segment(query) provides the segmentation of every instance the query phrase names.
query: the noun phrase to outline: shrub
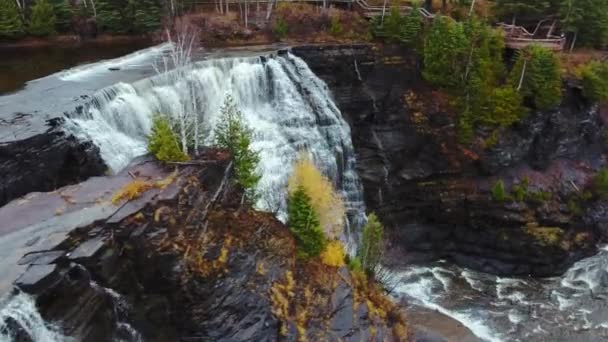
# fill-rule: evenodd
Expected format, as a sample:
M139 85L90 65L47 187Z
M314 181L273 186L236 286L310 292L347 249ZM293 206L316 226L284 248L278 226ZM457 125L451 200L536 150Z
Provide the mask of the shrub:
M326 243L326 239L320 225L318 216L311 204L311 198L307 195L303 186L299 186L296 190L290 193L288 201L288 213L289 217L288 224L289 228L294 234L297 242L298 250L298 256L305 258L315 257L321 254L325 247Z
M20 16L19 10L15 3L15 1L11 0L0 0L0 38L18 38L24 34L24 26Z
M280 39L284 39L287 35L289 31L289 28L287 23L285 19L281 17L277 17L276 22L275 20L274 31L275 35Z
M181 150L176 136L172 130L167 119L161 115L156 115L153 120L153 125L151 133L148 137L148 151L156 157L159 161L166 162L177 162L186 161L190 158L185 154Z
M311 200L312 205L320 220L320 225L327 236L332 239L338 238L342 232L344 224L345 209L344 204L341 198L334 190L332 183L317 169L312 161L303 153L298 160L290 177L288 183L288 191L291 193L302 188Z
M345 262L345 253L342 244L339 240L334 240L329 242L324 250L321 255L321 259L323 263L329 266L338 267L344 266Z
M528 189L529 181L527 177L523 179L521 183L513 185L512 190L513 198L517 201L521 202L526 200L528 197Z
M583 90L583 95L591 101L604 103L608 102L608 62L591 61L579 68L578 73L581 79Z
M329 31L331 35L335 37L340 36L343 32L343 28L341 24L340 19L338 16L333 16L331 19Z
M372 273L376 271L381 262L384 248L384 229L382 225L379 221L376 215L373 213L368 216L368 221L364 227L362 233L361 241L357 253L358 258L361 260L361 264L364 269Z
M45 0L37 0L33 7L28 29L29 33L36 36L47 36L51 35L55 33L55 28L56 18L54 13L53 6Z
M504 201L508 199L504 184L503 180L498 180L492 188L491 191L492 199L496 201Z
M364 275L365 273L360 260L357 256L354 256L349 258L348 267L353 273L357 274Z
M255 189L261 176L255 171L260 161L259 154L251 149L251 141L253 133L245 123L241 114L231 96L227 96L221 110L221 118L220 122L215 129L215 137L217 146L227 150L231 153L234 163L237 181L245 191L246 198L251 202L255 201L256 195Z
M608 169L601 169L593 178L593 192L597 195L602 199L608 199Z

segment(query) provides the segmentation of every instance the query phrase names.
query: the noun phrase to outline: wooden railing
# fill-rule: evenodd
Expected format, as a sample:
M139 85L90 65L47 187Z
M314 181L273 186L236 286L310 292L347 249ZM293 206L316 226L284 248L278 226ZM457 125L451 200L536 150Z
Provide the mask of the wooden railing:
M497 24L505 33L505 44L508 48L515 49L523 49L531 45L538 45L554 51L561 51L564 49L566 42L566 38L563 36L557 36L553 35L554 23L550 28L548 32L545 36L538 36L538 31L541 26L542 22L540 22L533 33L529 32L524 27L501 23Z

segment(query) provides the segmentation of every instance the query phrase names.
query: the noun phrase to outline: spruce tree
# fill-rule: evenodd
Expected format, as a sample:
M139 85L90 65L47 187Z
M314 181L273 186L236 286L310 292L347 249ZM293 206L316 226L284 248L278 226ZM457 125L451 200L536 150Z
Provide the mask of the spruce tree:
M132 29L135 1L129 0L125 5L124 1L112 0L101 0L97 2L97 20L102 30L113 33L124 33L128 32Z
M139 0L135 6L134 21L133 26L135 31L140 33L144 33L153 31L160 28L161 22L161 12L162 14L161 5L155 0Z
M518 19L527 19L537 21L541 19L543 15L550 7L550 2L546 0L494 0L496 11L503 20L510 20L511 22L517 24Z
M288 226L295 236L298 248L298 254L300 257L307 258L318 256L324 249L327 242L320 224L318 215L314 210L311 204L311 199L301 185L297 190L291 193L288 200Z
M52 4L56 19L56 27L61 31L66 31L70 29L74 13L69 1L70 0L51 0L51 4Z
M30 34L37 36L47 36L51 35L55 33L55 28L56 18L54 13L53 6L46 0L37 0L32 8L28 30Z
M365 270L372 273L376 271L382 260L384 245L384 229L382 225L379 221L376 215L373 213L368 216L368 221L364 227L362 232L361 241L358 248L357 256Z
M562 0L559 7L560 21L563 31L571 34L571 46L573 47L574 43L602 48L608 46L608 0Z
M164 116L159 114L154 117L150 136L148 138L148 151L156 157L159 161L168 162L177 162L189 160L189 157L181 151L177 137L172 130L168 121Z
M411 47L418 47L421 40L422 22L422 15L419 10L420 8L419 4L415 2L411 12L404 18L403 29L402 28L401 40L407 45Z
M515 65L510 76L510 82L513 87L519 90L522 95L530 100L533 106L538 109L543 110L549 109L558 105L561 101L561 89L562 83L561 70L557 56L551 51L545 48L533 45L523 50L519 51Z
M253 132L245 123L242 115L231 96L227 96L221 110L221 120L215 129L216 145L230 152L234 162L237 182L241 185L245 192L247 199L252 202L256 199L255 188L260 179L260 175L255 171L260 160L259 154L251 149Z
M18 38L24 34L24 26L20 16L19 10L14 1L12 0L0 0L0 38Z

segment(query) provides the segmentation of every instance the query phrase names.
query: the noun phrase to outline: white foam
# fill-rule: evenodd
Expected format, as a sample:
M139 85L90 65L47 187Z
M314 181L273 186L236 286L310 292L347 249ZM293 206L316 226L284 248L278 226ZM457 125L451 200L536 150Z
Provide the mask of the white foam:
M12 336L7 326L10 319L18 324L35 342L70 342L74 340L65 336L59 332L58 328L44 321L41 316L36 307L35 300L31 297L23 293L20 293L7 299L2 303L0 311L0 332L5 331L7 333L0 333L0 342L9 342L14 341L14 336Z
M57 75L61 80L68 81L81 81L93 75L101 73L110 72L110 69L116 68L117 69L129 68L146 65L152 65L152 59L170 49L171 45L172 44L166 43L160 45L141 50L122 57L102 61L83 65L61 72Z

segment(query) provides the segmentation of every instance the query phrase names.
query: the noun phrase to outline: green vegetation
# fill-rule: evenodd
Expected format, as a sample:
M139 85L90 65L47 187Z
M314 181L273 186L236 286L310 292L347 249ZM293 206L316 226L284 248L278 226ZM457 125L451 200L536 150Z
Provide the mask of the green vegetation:
M608 168L603 168L593 177L592 184L592 191L598 196L602 199L608 199Z
M578 43L585 46L592 46L600 48L608 46L608 1L602 0L561 0L559 8L559 13L560 23L564 32L570 34L571 47Z
M136 4L134 7L134 18L132 30L135 32L142 33L151 32L159 29L161 25L162 5L159 1L155 0L137 0Z
M278 17L275 21L274 30L274 32L279 39L282 39L286 37L289 32L289 28L287 22L282 17Z
M580 67L578 71L582 83L584 96L591 101L604 103L608 103L608 62L592 61Z
M422 25L422 16L418 9L419 7L418 3L414 3L414 9L408 15L402 16L398 7L391 8L385 17L383 22L380 16L374 17L371 22L371 29L374 36L383 38L393 43L402 43L410 47L418 47L421 41Z
M69 1L70 0L50 0L53 7L53 11L55 15L56 19L56 28L60 31L66 31L71 28L72 20L74 13Z
M502 202L508 199L508 197L503 180L501 179L502 180L498 180L492 188L491 191L492 199L496 201Z
M29 23L28 30L29 33L35 36L47 36L51 35L55 33L55 24L56 20L53 8L53 6L45 0L37 0L32 8L31 18Z
M384 228L374 213L373 213L368 216L368 221L364 227L362 232L361 241L357 252L357 256L361 262L362 267L367 271L373 274L381 264L384 248Z
M22 36L25 32L24 26L17 6L13 0L0 0L0 38L9 38L14 39Z
M324 249L327 242L320 224L319 218L312 206L310 197L307 195L303 186L300 186L289 195L288 204L288 214L289 216L288 225L290 229L294 234L297 242L298 250L298 255L303 258L309 258L319 256Z
M159 161L166 162L179 162L188 160L188 157L180 148L177 137L171 128L168 119L160 114L155 116L150 136L148 136L148 151L156 157Z
M528 197L528 189L529 181L527 177L526 177L518 184L514 184L511 189L514 200L521 202L525 201Z
M530 99L535 108L543 110L557 106L561 101L562 74L558 58L552 51L538 46L533 45L526 49L519 51L515 65L510 76L510 84L520 90L522 95Z
M334 16L331 18L329 31L331 35L336 37L341 35L343 32L343 28L340 22L340 18L338 16Z
M248 127L243 120L242 114L238 109L232 97L228 96L225 100L224 104L221 109L221 119L215 130L216 145L230 152L234 162L237 181L245 191L246 198L251 202L255 201L256 196L255 189L260 177L256 170L259 160L259 154L251 149L252 130Z
M520 120L526 112L519 93L512 85L502 83L506 73L502 57L504 46L504 41L501 34L487 24L475 18L470 18L463 22L456 22L447 17L441 17L436 19L425 41L423 76L431 83L443 89L448 93L459 112L458 126L460 140L465 143L471 142L475 126L496 127L506 127Z

